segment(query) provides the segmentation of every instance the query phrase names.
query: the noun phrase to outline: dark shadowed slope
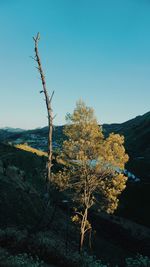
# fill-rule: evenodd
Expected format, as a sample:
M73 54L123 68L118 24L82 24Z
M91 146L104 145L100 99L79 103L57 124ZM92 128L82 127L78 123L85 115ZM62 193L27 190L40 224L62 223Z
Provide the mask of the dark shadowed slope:
M127 168L133 172L143 180L147 180L150 181L150 129L150 112L147 113L141 116L137 116L137 117L121 124L105 124L103 125L104 133L107 135L112 132L121 134L125 136L125 146L130 158Z

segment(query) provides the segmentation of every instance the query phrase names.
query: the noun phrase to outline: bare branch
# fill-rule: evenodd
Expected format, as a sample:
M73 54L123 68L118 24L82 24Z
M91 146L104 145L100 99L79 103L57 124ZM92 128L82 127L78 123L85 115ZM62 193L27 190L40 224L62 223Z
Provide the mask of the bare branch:
M50 104L52 100L54 95L54 90L51 95L49 102L50 100Z
M55 114L52 119L53 120L56 118L57 114Z
M86 229L85 229L84 233L88 232L87 231L92 229L92 227L90 226Z
M35 57L31 56L28 56L35 61L36 61Z
M51 103L54 94L54 90L52 93L51 98L49 98L48 91L46 85L45 75L44 74L40 58L38 48L38 43L40 39L40 33L36 33L38 34L34 37L33 38L35 46L35 56L34 60L37 62L37 66L36 67L40 74L41 82L42 82L43 90L40 91L40 93L44 93L45 97L44 101L46 102L46 105L48 117L48 131L49 129L48 138L48 157L46 166L47 168L47 189L49 193L49 186L51 179L52 158L52 137L53 123L53 119Z

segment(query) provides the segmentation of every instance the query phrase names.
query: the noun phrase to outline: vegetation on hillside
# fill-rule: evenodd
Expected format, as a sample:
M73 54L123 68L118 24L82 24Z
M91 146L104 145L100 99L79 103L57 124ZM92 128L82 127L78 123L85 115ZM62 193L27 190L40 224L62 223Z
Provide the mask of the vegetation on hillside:
M40 157L33 153L18 149L14 147L0 144L0 161L3 162L7 171L3 174L3 168L0 168L0 198L0 213L4 215L1 217L0 246L0 265L5 267L24 266L56 266L73 266L78 267L87 266L91 267L95 266L99 266L103 267L108 265L107 262L110 262L110 266L132 266L125 263L125 258L131 258L130 263L139 262L137 266L141 266L140 260L133 256L138 252L148 255L148 250L144 252L144 248L143 241L137 241L138 231L146 231L142 229L137 230L137 234L130 236L130 234L135 227L135 225L128 230L124 230L117 219L117 227L115 221L112 225L111 217L109 224L107 218L102 220L101 213L97 216L90 214L90 219L93 225L92 246L93 252L98 257L93 256L89 256L88 249L88 245L86 242L84 247L87 252L80 256L78 253L78 237L79 231L77 226L72 223L70 217L74 215L73 208L74 204L69 203L69 207L65 204L64 199L68 199L69 196L54 189L52 193L52 202L47 210L44 197L45 187L45 182L43 174L45 167L45 157ZM53 162L56 170L61 169L61 165L57 165L57 162ZM130 251L123 244L131 244ZM145 262L149 260L143 257ZM102 262L97 259L101 258Z
M15 145L16 148L26 151L34 153L39 156L46 156L47 158L47 153L43 151L39 150L29 146L26 142L25 144L21 144Z

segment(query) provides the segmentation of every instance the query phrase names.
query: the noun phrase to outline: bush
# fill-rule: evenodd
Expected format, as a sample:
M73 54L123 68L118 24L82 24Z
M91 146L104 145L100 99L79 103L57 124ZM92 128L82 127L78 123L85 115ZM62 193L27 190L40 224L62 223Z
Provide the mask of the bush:
M38 243L39 249L38 249L41 253L43 250L43 255L41 256L45 259L47 257L48 261L60 266L85 267L108 267L109 265L104 264L99 260L98 260L93 256L89 256L86 252L81 255L76 251L70 248L66 253L66 249L64 241L64 240L59 239L58 240L56 236L52 234L48 234L48 232L42 232L37 234L35 239L34 240L34 249Z
M34 258L26 253L22 254L14 255L9 254L5 249L0 248L0 266L3 267L44 267L46 266L43 261L40 261L40 260L37 256Z
M87 255L89 254L84 253L81 258L80 262L82 267L109 267L109 266L108 264L104 264L100 261L102 260L97 260L96 257L92 256Z
M133 258L127 258L126 261L126 267L150 267L150 258L146 257L148 256L143 256L139 254L137 254L137 256Z
M27 230L21 230L23 231L16 229L18 228L8 227L4 229L0 229L0 242L6 241L8 241L6 242L11 241L12 244L14 245L19 244L19 243L24 241L27 237Z

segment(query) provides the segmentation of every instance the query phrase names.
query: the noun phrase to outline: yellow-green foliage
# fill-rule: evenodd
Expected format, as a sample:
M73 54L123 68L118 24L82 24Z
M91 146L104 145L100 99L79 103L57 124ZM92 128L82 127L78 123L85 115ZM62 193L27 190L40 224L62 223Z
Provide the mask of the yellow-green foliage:
M121 169L124 169L124 166L126 162L127 162L129 158L127 154L125 153L124 142L124 136L121 136L118 134L111 133L108 138L106 138L103 142L99 158L103 163L110 163L112 166L117 167Z
M16 148L30 152L37 154L39 156L47 156L47 153L37 149L31 147L26 144L19 144L14 146L16 147Z
M109 213L113 213L118 205L118 197L121 193L124 190L127 178L122 174L117 172L115 168L124 169L125 164L128 160L128 156L125 152L124 145L124 137L117 134L110 134L108 138L105 139L102 132L102 128L100 128L95 117L93 109L88 107L80 100L77 104L73 114L68 114L66 118L67 120L67 124L64 131L67 139L63 144L63 148L62 159L68 163L68 167L54 176L55 181L61 189L71 188L73 192L74 198L80 204L81 210L83 207L90 208L95 203L99 202L99 209L107 211Z
M101 143L103 139L103 135L94 115L94 111L92 108L88 107L81 101L78 101L75 109L72 115L70 114L67 115L66 119L68 123L65 128L64 132L68 139L67 141L64 141L63 148L64 154L67 155L68 159L70 158L72 160L77 160L86 162L88 160L92 160L98 157L101 144Z

